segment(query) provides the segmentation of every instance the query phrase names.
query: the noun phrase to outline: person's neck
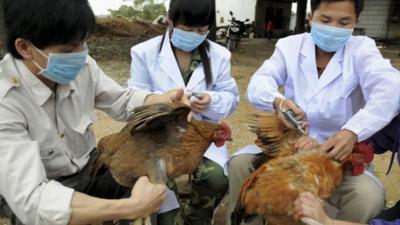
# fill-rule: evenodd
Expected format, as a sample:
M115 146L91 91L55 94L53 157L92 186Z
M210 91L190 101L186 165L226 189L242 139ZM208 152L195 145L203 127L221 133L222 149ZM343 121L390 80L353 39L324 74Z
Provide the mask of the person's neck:
M177 56L178 58L178 54L180 56L186 57L190 57L192 56L192 52L186 52L181 50L177 48L175 48L175 53Z
M318 47L316 47L316 63L318 74L318 78L320 78L325 70L325 69L329 63L334 54L335 53L332 53L326 52L322 50Z
M56 91L57 84L54 82L46 78L39 74L38 73L40 72L39 68L36 67L31 60L24 60L26 59L22 60L25 65L32 74L33 75L35 76L41 81L55 93Z
M326 52L322 50L318 47L316 47L316 58L319 59L331 59L335 53L336 52Z

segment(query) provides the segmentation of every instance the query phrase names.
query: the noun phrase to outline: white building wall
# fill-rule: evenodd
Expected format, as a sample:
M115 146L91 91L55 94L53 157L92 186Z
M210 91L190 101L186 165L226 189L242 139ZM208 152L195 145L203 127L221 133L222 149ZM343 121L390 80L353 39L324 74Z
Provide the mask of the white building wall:
M216 8L217 26L220 26L229 25L229 21L231 18L229 11L232 11L236 19L243 21L248 18L250 21L254 21L255 17L255 12L256 4L257 0L216 0Z

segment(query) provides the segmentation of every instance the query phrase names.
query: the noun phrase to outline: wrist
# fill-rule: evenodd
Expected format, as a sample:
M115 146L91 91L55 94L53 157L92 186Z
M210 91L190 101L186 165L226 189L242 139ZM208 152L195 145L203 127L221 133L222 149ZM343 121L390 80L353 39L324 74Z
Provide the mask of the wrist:
M148 105L152 103L150 102L152 102L154 97L155 97L155 94L150 94L146 96L144 102L143 106L144 105Z
M349 129L345 129L342 131L344 131L349 134L352 138L351 138L354 142L355 145L358 141L358 135L356 133Z
M140 210L138 207L139 203L138 205L137 201L130 198L125 198L127 199L123 199L117 200L118 202L116 209L119 214L118 213L118 218L123 219L128 219L130 220L138 218L140 214Z
M281 97L276 97L273 102L273 107L275 111L280 108L279 107L279 106L284 99L280 98Z

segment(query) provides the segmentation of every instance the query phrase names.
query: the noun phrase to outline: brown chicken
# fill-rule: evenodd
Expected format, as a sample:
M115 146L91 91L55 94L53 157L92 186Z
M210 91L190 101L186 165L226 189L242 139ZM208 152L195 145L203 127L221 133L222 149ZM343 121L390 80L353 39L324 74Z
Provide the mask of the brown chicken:
M191 109L186 105L180 104L157 104L153 105L139 107L135 109L127 124L120 132L107 136L100 140L98 147L100 155L95 165L94 172L103 167L108 168L116 181L123 186L132 187L139 176L148 176L152 182L161 183L165 183L167 178L174 178L184 174L190 174L195 170L208 147L213 141L218 146L222 146L227 138L228 131L226 126L193 119L189 122L186 121Z
M300 193L305 192L310 192L323 199L327 199L341 182L343 174L342 164L328 158L326 154L316 151L296 152L294 145L300 136L297 131L286 127L273 113L266 113L250 116L250 130L257 134L256 144L263 150L268 160L247 178L242 187L240 195L240 201L235 211L232 216L232 224L236 225L240 224L243 219L248 219L249 215L259 215L269 220L267 224L276 225L291 225L302 224L294 213L294 203Z
M184 174L191 174L197 167L205 152L213 141L217 147L224 145L225 141L230 138L230 132L229 127L225 124L216 124L204 121L200 121L193 119L189 122L187 118L190 112L189 106L182 104L155 104L153 105L139 107L135 109L126 126L119 132L105 137L100 140L98 144L98 150L100 154L95 164L93 174L105 167L109 169L114 179L121 185L128 187L132 187L138 178L142 176L148 176L153 183L166 183L168 178L174 178ZM141 224L151 225L150 217L135 220L133 224L143 225Z

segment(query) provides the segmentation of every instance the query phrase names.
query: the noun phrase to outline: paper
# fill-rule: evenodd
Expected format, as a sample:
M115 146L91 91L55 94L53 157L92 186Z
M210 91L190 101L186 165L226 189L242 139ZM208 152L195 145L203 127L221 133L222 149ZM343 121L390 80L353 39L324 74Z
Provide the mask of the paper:
M164 201L161 205L159 210L157 213L159 214L170 211L172 210L180 207L175 195L175 193L169 189L167 189L166 193L166 197Z
M217 147L213 142L209 147L207 151L205 152L204 157L205 157L215 162L221 166L223 168L225 168L225 166L229 159L228 152L226 144L220 147ZM224 174L227 175L227 173ZM225 173L225 170L224 171Z

